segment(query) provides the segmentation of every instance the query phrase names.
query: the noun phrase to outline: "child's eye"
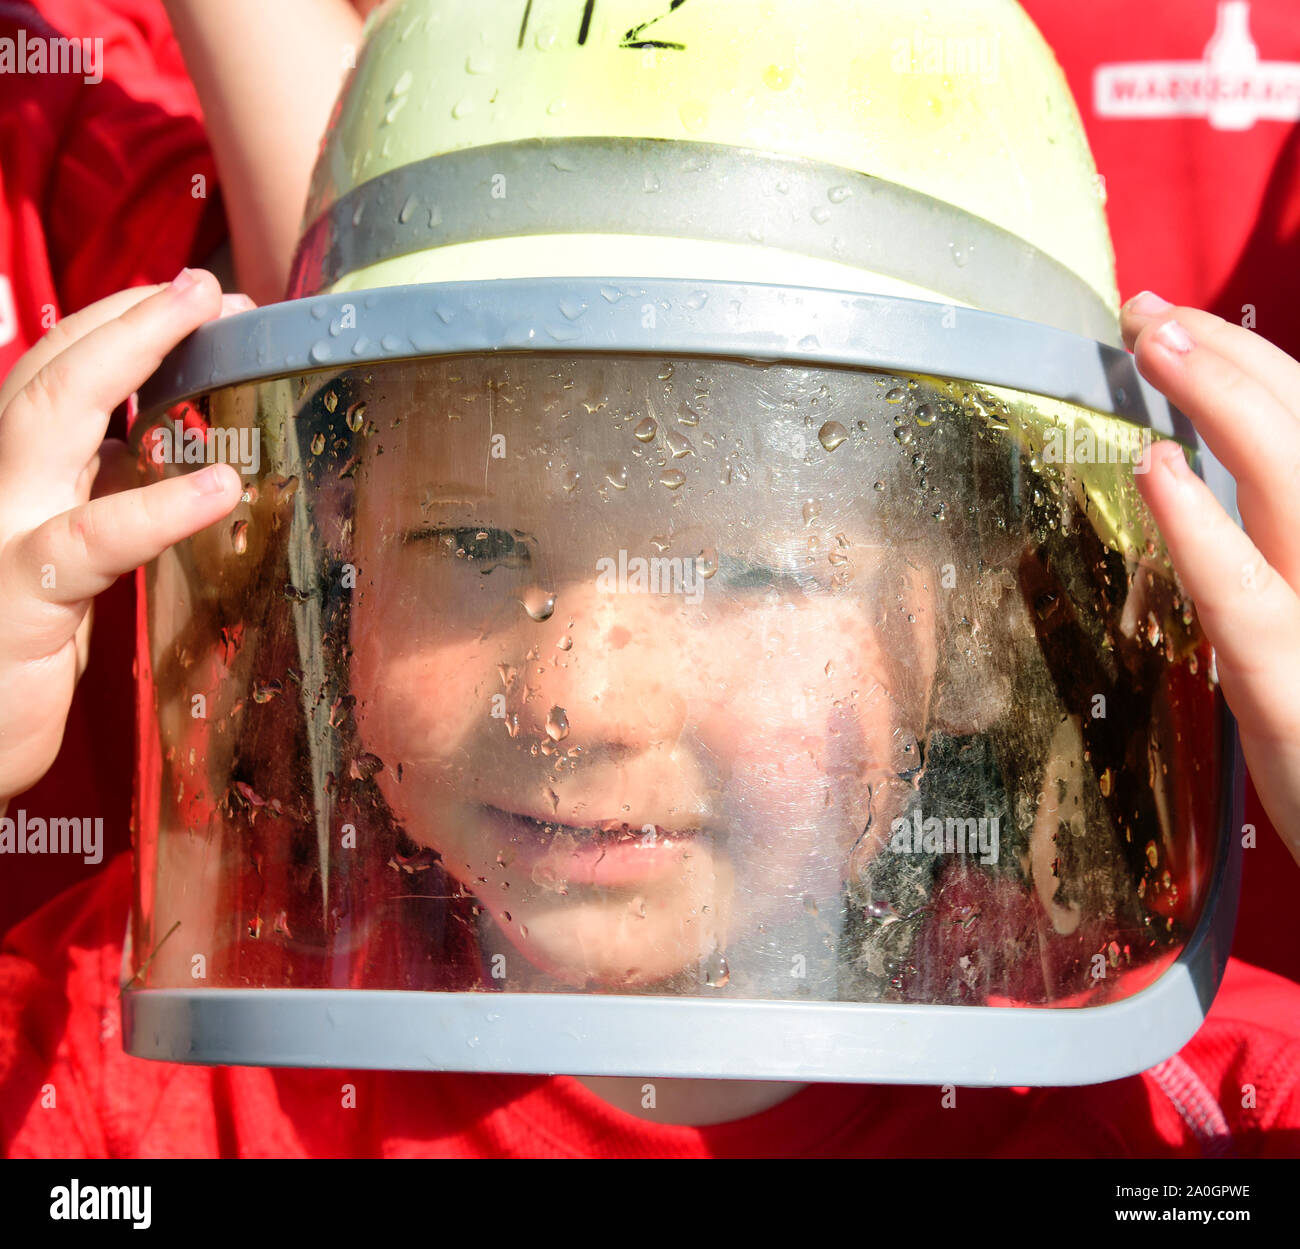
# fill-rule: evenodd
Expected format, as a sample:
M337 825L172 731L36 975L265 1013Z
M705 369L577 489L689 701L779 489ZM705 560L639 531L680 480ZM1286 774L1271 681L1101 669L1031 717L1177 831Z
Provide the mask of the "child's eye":
M485 575L497 567L519 568L526 567L531 563L533 539L521 532L479 527L447 527L415 530L407 534L407 542L422 541L433 543L438 553L446 557L464 560Z

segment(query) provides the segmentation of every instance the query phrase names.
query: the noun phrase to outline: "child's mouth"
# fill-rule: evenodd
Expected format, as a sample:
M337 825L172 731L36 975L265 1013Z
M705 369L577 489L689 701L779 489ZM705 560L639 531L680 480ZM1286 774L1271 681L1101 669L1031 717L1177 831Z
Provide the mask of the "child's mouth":
M700 829L669 829L656 824L631 824L625 821L604 820L585 827L539 818L490 806L482 807L486 824L497 836L497 861L513 871L526 874L531 882L553 892L564 893L570 888L637 889L656 883L666 884L688 872L691 858L697 854Z

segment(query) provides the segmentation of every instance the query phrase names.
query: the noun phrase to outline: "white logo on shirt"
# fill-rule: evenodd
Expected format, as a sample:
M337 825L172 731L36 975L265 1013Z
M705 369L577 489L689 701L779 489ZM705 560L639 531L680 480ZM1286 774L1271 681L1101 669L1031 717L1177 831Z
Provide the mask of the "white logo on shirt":
M1094 74L1094 109L1099 117L1145 118L1206 117L1211 127L1222 130L1247 130L1260 120L1300 121L1300 62L1262 61L1249 29L1249 0L1220 0L1217 25L1201 61L1155 61L1099 65Z
M18 327L11 283L6 275L0 274L0 348L14 339L17 335Z

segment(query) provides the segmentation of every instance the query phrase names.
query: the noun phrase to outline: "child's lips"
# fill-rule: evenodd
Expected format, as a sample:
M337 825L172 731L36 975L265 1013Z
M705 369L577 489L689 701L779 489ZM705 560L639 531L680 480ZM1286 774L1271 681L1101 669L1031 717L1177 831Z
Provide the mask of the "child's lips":
M631 889L685 873L700 840L702 829L671 829L652 822L630 823L624 820L596 821L587 826L577 826L489 806L482 807L487 824L502 838L499 850L510 867L526 873L534 883L559 892L568 886L613 889Z

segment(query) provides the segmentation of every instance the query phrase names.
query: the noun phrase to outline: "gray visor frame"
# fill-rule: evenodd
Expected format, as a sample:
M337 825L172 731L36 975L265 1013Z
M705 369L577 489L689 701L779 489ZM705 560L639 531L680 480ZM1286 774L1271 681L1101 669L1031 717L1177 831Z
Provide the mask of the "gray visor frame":
M1235 724L1225 705L1221 710L1224 770L1215 874L1196 927L1176 961L1151 986L1122 1001L1086 1008L1022 1008L694 999L573 994L441 993L383 990L250 989L149 990L125 988L131 962L129 940L123 957L123 1048L136 1057L197 1064L1002 1086L1079 1085L1122 1079L1176 1054L1201 1025L1223 976L1234 931L1240 876L1245 771ZM799 287L660 279L551 278L419 285L316 296L238 314L201 327L168 355L137 397L142 424L183 399L238 383L374 362L498 351L683 355L916 373L1009 388L1077 404L1178 439L1196 452L1195 467L1235 519L1235 484L1186 419L1139 375L1129 353L1058 329L993 313L917 300Z

